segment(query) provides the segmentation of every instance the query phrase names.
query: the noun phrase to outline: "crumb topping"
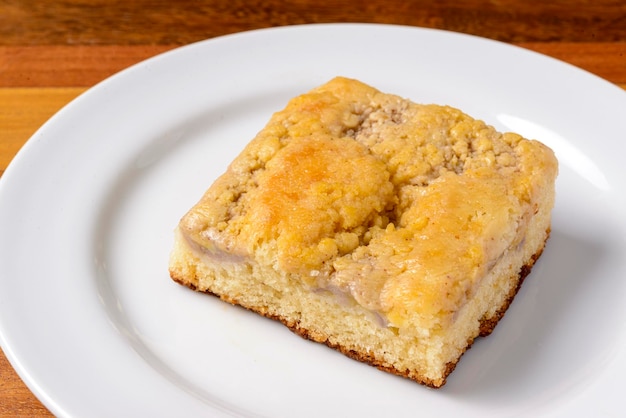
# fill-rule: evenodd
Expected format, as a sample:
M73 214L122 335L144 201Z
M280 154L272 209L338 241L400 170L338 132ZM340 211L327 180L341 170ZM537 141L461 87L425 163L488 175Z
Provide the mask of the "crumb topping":
M477 283L506 248L523 238L518 232L535 204L534 186L553 181L557 166L553 153L546 146L511 133L503 133L448 106L416 104L394 95L385 94L354 80L339 78L291 100L286 108L274 115L268 124L234 161L180 224L189 238L212 253L226 252L272 265L315 287L341 289L367 308L385 314L391 324L400 324L414 312L440 317L455 311L469 296Z

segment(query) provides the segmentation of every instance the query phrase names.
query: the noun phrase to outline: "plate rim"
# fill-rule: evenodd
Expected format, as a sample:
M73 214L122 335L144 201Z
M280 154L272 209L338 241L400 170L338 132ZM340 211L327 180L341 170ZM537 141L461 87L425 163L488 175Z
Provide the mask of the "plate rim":
M258 29L221 36L188 44L162 53L135 64L109 77L93 86L66 105L39 128L24 145L8 165L0 181L0 199L1 201L7 183L15 182L14 177L19 175L20 168L34 151L42 134L86 100L96 96L101 90L105 89L116 80L122 80L126 75L136 71L141 71L152 64L157 65L162 61L174 59L188 50L193 50L204 44L219 42L230 39L243 39L254 36L259 33L276 32L286 33L301 28L309 29L314 27L319 28L328 27L348 29L353 28L386 28L393 31L397 29L450 35L463 38L486 42L508 48L514 48L529 54L563 64L578 72L584 73L592 77L596 82L601 83L618 91L626 98L626 93L616 85L607 81L592 73L551 57L514 45L473 35L437 29L388 24L364 23L320 23L318 24L295 25ZM28 387L42 403L54 413L64 415L67 411L65 407L58 405L56 400L51 398L45 388L40 387L23 358L16 352L3 324L5 320L0 318L0 344L10 364ZM0 224L3 212L0 208Z

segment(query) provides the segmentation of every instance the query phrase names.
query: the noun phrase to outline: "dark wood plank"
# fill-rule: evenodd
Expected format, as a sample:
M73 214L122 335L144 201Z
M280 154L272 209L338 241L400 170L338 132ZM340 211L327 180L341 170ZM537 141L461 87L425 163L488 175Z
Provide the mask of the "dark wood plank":
M80 0L60 0L53 2L27 2L20 0L5 0L0 3L0 45L46 44L81 45L126 44L169 44L180 45L229 33L265 27L293 24L336 22L371 22L401 24L446 29L509 42L546 42L558 40L568 42L611 42L626 39L626 3L622 0L561 0L551 1L505 0L477 0L460 2L455 0L372 0L357 3L340 0L220 0L206 1L94 0L87 2Z

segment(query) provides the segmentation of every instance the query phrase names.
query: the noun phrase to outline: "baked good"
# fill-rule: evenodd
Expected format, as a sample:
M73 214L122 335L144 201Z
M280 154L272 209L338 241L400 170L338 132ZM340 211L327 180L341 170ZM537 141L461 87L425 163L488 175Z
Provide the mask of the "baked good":
M557 168L555 156L547 146L513 133L503 133L448 106L416 104L398 96L381 92L358 81L340 77L291 100L283 111L278 111L182 219L176 230L169 270L174 281L282 322L297 334L339 350L350 357L432 387L441 387L475 337L488 335L503 316L523 280L541 253L549 234Z

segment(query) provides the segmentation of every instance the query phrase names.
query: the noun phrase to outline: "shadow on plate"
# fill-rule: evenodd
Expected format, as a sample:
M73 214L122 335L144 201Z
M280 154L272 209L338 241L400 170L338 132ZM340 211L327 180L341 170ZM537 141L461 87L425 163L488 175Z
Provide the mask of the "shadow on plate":
M593 242L556 230L552 234L543 256L533 269L504 318L489 337L478 339L471 350L467 352L441 392L472 404L488 404L493 408L509 413L528 410L550 402L566 394L570 396L592 380L610 356L611 348L619 338L613 333L620 314L614 311L623 309L619 300L614 300L619 294L614 287L615 278L602 273L602 266L611 255L609 242Z

